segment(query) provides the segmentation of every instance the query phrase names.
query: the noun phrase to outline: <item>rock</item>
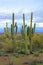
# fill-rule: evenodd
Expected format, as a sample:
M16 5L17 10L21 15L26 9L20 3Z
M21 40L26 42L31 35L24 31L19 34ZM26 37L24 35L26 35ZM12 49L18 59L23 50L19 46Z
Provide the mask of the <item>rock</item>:
M36 62L35 61L31 61L30 60L29 65L36 65Z
M14 53L12 54L16 57L18 57L18 53Z
M35 53L34 56L38 57L39 55L39 53Z
M40 63L43 63L43 60L40 60Z
M20 54L24 54L26 53L21 51Z
M5 54L3 55L7 57L8 55L9 54Z
M9 63L9 65L13 65L13 63Z
M28 61L24 61L26 62L23 62L23 64L28 64Z
M27 55L30 55L30 52L28 52Z

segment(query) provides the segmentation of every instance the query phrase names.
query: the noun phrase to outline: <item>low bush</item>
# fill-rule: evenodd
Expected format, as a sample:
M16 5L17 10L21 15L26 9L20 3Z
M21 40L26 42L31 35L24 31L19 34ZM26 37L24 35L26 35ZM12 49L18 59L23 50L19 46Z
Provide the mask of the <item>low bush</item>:
M34 56L38 57L39 55L39 53L37 52L33 54L35 55Z

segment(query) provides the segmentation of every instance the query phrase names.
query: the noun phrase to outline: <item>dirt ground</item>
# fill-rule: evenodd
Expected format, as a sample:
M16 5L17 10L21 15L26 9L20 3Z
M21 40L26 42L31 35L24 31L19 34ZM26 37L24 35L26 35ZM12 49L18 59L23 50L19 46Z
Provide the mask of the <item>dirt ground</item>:
M13 62L13 65L24 65L22 63L26 61L28 62L33 61L38 61L43 60L43 54L41 54L38 56L31 55L25 56L19 56L18 58L14 58L13 56L13 58L2 56L0 56L0 65L7 65L12 62Z

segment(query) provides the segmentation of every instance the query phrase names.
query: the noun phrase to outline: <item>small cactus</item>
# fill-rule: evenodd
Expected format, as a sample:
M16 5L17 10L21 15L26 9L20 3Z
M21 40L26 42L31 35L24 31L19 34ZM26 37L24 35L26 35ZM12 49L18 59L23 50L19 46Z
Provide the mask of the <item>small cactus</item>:
M7 39L9 36L8 24L6 21L6 28L4 28L4 34Z

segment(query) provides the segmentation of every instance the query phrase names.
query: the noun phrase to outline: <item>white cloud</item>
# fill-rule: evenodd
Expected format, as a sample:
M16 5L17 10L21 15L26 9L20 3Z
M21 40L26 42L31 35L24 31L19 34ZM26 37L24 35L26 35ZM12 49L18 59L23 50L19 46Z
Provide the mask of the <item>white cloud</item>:
M7 13L5 14L9 13L13 13L13 11L16 15L20 10L20 8L15 9L17 8L14 9L14 8L9 9L11 8L0 8L0 13Z
M2 28L6 27L6 21L8 23L8 27L10 27L11 20L6 20L8 19L4 20L1 20L0 23L0 28Z
M33 21L38 22L42 22L43 19L40 17L35 17L34 16Z
M8 19L2 19L4 20L0 20L0 28L2 28L6 27L6 23L7 21L8 25L9 28L12 22L12 20ZM23 25L23 19L15 19L15 22L17 22L18 27L22 27L20 26ZM33 19L32 28L34 25L34 23L36 23L36 27L43 27L43 22L34 22L34 21ZM30 26L30 18L29 20L25 20L25 23L28 25L26 26Z
M14 12L15 14L22 13L20 14L26 13L24 14L34 12L34 10L32 10L29 8L0 8L0 13L7 13L5 14L9 13L13 13Z
M36 27L43 27L43 23L36 23Z
M32 28L34 26L34 23L36 23L36 27L43 27L43 22L35 22L33 21L33 23L32 23ZM22 19L16 20L16 21L19 27L23 24L23 20ZM25 20L25 23L27 26L30 26L30 20ZM17 21L18 21L18 22Z

